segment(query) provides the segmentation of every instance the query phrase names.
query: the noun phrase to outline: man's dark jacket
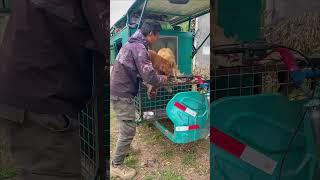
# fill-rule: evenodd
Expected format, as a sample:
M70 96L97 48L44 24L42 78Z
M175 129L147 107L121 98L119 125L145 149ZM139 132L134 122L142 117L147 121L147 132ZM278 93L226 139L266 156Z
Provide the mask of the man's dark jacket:
M14 0L12 6L12 13L5 32L3 42L0 47L0 103L5 104L40 113L54 114L58 113L75 114L82 108L91 96L92 72L90 49L94 51L104 62L107 55L107 13L109 13L107 7L107 1L103 0Z
M125 98L132 98L137 95L139 86L139 82L142 80L148 84L158 87L162 84L162 76L158 75L154 69L148 52L149 44L144 35L138 29L129 39L122 47L119 52L116 58L116 61L113 67L111 75L110 88L110 95Z

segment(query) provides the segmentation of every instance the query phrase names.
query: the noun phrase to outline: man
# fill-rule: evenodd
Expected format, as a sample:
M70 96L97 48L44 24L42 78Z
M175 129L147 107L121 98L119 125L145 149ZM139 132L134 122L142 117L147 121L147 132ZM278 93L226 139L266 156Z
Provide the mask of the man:
M0 47L0 157L0 171L7 169L11 171L16 170L17 176L13 179L24 180L80 180L80 155L78 122L77 115L91 97L92 92L92 57L95 57L94 61L105 63L107 49L105 45L108 41L106 35L107 29L107 0L13 0L11 8L12 12L5 32L3 41ZM0 179L5 178L0 175Z
M133 101L133 99L137 94L139 86L139 80L140 78L147 83L155 87L158 87L167 82L167 77L158 75L153 68L148 51L150 45L151 45L157 41L161 28L160 24L157 22L152 22L144 22L140 30L137 30L122 48L117 56L111 75L110 90L110 100L117 117L119 124L119 135L111 167L111 176L118 177L125 179L130 179L136 175L136 171L133 169L123 165L124 158L130 147L130 145L135 135L136 130L135 115L135 107Z

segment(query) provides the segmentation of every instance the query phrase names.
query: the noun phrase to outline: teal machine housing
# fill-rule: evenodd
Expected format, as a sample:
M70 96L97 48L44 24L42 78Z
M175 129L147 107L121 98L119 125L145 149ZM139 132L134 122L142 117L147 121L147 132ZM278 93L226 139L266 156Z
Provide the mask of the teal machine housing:
M250 180L278 180L280 169L281 160L285 152L288 151L287 159L283 165L282 175L281 180L298 180L302 179L309 180L315 180L315 175L319 168L319 158L316 151L310 120L305 120L303 128L299 132L289 150L287 147L288 143L293 133L293 129L297 127L297 125L303 116L303 102L297 102L289 101L287 97L279 94L259 94L259 95L236 97L226 97L216 100L211 104L210 111L211 126L218 129L229 136L262 154L269 159L275 160L275 165L272 169L267 163L263 164L264 159L251 152L248 156L256 157L251 161L244 160L243 156L238 157L227 151L214 143L211 144L211 180L227 179ZM237 149L237 147L228 147L230 148Z
M169 102L166 107L166 111L170 120L174 122L174 127L173 132L170 132L162 126L156 121L156 126L172 141L179 144L192 142L206 137L209 133L210 120L208 122L209 116L209 102L206 96L196 91L189 92L181 92L176 94ZM188 114L187 112L176 107L176 102L197 114Z
M246 180L298 180L302 179L311 180L315 180L319 178L319 157L314 143L314 139L310 117L306 117L303 126L288 149L288 143L293 134L294 130L304 115L304 107L305 102L299 101L289 101L287 97L276 93L251 95L240 96L238 93L221 95L219 99L212 101L210 108L211 134L210 156L211 162L210 167L211 180L225 180L229 179ZM265 0L249 0L245 1L227 0L217 2L217 24L223 28L226 35L230 37L237 36L240 42L253 42L257 40L261 37L263 20L262 14L264 7ZM249 77L247 78L243 77L235 79L231 86L237 86L237 83L248 84L253 84L253 78ZM279 178L281 162L284 152L288 152L282 171L282 177ZM232 146L227 147L226 143L228 139L221 135L222 133L235 141ZM242 153L246 150L239 149L240 144L251 149L251 153ZM264 163L269 161L275 162L275 164ZM227 87L222 82L218 85L223 86ZM258 156L254 151L261 153ZM214 136L219 133L221 137ZM242 82L246 79L250 82ZM250 156L255 158L250 159ZM218 141L222 139L225 141Z
M217 22L219 26L223 28L226 36L231 37L236 36L240 42L251 42L255 41L260 37L262 24L263 24L262 13L264 6L264 0L248 0L244 1L232 0L222 0L218 1L216 6L218 14L217 17Z

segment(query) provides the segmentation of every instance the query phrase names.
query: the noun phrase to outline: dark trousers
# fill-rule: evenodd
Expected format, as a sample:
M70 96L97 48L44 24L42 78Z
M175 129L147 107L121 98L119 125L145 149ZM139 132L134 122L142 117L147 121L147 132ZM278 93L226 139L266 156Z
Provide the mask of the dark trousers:
M125 155L128 151L136 133L136 126L137 126L135 121L136 117L135 107L134 104L133 99L129 99L116 97L112 96L113 97L110 97L111 104L116 114L117 120L119 124L119 129L118 138L114 155L112 162L115 165L119 165L123 164L125 156Z
M24 180L80 180L80 155L78 125L77 119L70 118L58 115L56 116L43 115L22 111L15 111L11 109L8 113L8 111L0 110L0 171L4 171L17 172L12 174L18 174L13 178L9 178L7 179Z

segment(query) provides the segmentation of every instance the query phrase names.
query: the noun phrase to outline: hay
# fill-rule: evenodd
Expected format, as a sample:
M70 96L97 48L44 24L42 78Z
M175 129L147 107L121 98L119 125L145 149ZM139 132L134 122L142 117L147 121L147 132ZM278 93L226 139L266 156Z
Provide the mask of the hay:
M201 78L205 80L209 80L210 78L210 68L208 67L204 67L196 65L193 69L192 72L193 70L192 74L196 76L201 76Z
M320 15L312 13L306 13L301 16L290 17L281 19L277 22L272 24L265 27L265 32L264 36L268 42L273 43L284 45L294 49L296 49L308 56L313 54L317 52L320 48Z

